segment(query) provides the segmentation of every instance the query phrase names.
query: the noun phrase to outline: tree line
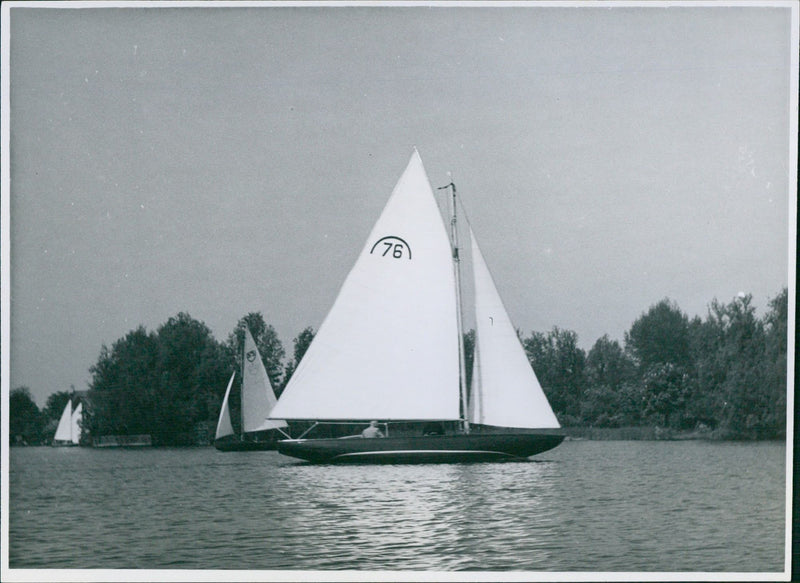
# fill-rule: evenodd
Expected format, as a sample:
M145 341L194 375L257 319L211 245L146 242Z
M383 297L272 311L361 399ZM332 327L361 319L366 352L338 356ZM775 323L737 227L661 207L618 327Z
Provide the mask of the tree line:
M674 302L664 299L652 306L636 320L624 336L624 345L603 335L587 353L577 346L577 334L556 328L547 333L533 333L521 341L555 412L564 426L602 427L653 426L673 430L702 430L724 439L772 439L785 437L786 427L788 292L785 288L769 302L767 312L761 319L756 316L751 295L740 294L727 304L714 300L705 319L687 317Z
M579 347L577 333L557 328L519 338L562 427L623 427L652 426L673 430L701 430L725 439L768 439L785 437L788 315L788 293L786 287L769 302L765 316L757 318L751 295L739 295L727 304L713 300L705 318L690 318L670 299L661 300L639 316L625 334L623 344L604 335L587 352ZM288 357L274 328L257 311L242 317L224 342L218 342L205 324L182 312L151 332L140 326L109 346L102 345L97 362L89 369L92 376L87 393L63 391L51 394L41 412L24 386L10 392L10 442L48 443L67 400L77 396L83 401L83 441L99 436L149 434L156 445L184 445L210 442L231 371L240 369L245 325L251 330L277 396L281 394L314 336L313 328L306 328L293 339L293 352ZM240 391L232 390L229 402L234 427L238 430ZM468 376L474 345L474 330L464 334Z

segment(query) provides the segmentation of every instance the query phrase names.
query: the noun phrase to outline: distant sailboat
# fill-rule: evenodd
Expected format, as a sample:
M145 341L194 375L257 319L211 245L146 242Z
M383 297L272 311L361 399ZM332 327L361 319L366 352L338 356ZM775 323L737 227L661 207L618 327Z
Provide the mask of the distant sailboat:
M387 429L393 422L457 422L458 431L436 435L405 435L368 439L291 439L278 442L278 452L313 462L362 462L377 463L518 460L551 449L564 439L557 431L560 426L529 363L489 273L471 230L476 302L476 351L471 396L467 398L461 321L460 260L457 240L455 186L451 184L453 199L453 214L449 238L420 158L416 149L321 327L272 412L273 418L327 422L382 420Z
M72 401L68 400L60 418L53 440L53 445L64 446L78 445L81 437L81 431L80 422L82 414L82 404L80 401L74 411L72 409Z
M214 444L216 448L222 451L239 451L275 449L275 440L258 440L250 434L256 432L287 427L287 423L282 420L271 420L267 418L276 402L276 398L255 342L249 329L245 326L245 337L242 362L241 413L242 433L237 437L232 425L229 407L229 398L235 375L234 371L228 383L218 421Z

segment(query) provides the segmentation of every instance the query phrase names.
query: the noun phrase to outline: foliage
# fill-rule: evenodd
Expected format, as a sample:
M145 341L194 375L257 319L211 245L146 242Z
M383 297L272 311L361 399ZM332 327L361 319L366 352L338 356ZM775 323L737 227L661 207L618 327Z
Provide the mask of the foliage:
M690 320L673 301L663 299L638 318L625 335L625 348L606 336L599 339L584 358L574 333L555 328L549 333L534 332L522 342L554 411L563 425L594 427L652 426L669 429L706 431L718 437L745 439L783 438L786 432L788 294L786 288L769 302L769 311L760 320L756 315L751 296L742 293L727 304L712 300L706 320L696 317Z
M773 437L784 436L786 431L787 365L788 347L788 291L785 287L778 295L769 302L769 311L764 318L765 345L764 350L764 366L762 382L767 404L761 418L765 431L764 437Z
M785 399L776 393L786 391L785 370L782 374L775 369L785 361L781 355L767 352L767 336L764 322L756 317L751 295L740 295L727 305L712 301L706 325L710 329L706 332L713 340L715 350L711 359L704 359L703 364L712 371L715 382L713 386L722 399L722 406L715 411L722 431L729 437L748 438L775 437L785 431L785 425L778 420L786 415L782 411L776 415L779 410L785 410ZM766 322L771 322L777 336L782 335L780 322L785 322L785 312L781 313L780 298L771 303L771 310L766 317Z
M611 427L637 425L641 417L641 403L633 382L635 375L635 367L631 358L624 351L618 342L605 335L596 341L586 358L586 388L581 404L581 420L583 424Z
M98 362L89 370L93 373L88 402L86 428L93 437L111 434L150 434L154 444L182 445L196 443L198 428L213 423L231 366L229 352L215 340L207 326L184 313L171 318L154 333L141 326L113 344L111 351L103 345Z
M576 332L554 328L547 334L533 332L528 338L523 340L523 346L552 407L564 424L579 424L581 404L586 385L585 367L586 363L586 356L584 351L577 346L578 338Z
M28 387L17 387L10 392L9 399L9 444L14 445L39 444L42 439L43 417L31 395Z
M654 365L669 363L684 366L689 362L689 349L688 318L681 311L675 303L667 299L663 299L636 320L625 335L625 342L626 348L639 366L644 370Z
M578 346L577 333L555 327L547 333L535 332L520 340L561 425L595 428L642 427L707 430L717 437L744 439L783 438L786 433L787 355L788 339L788 289L784 289L770 301L765 316L758 318L750 295L740 294L727 304L712 300L705 318L695 317L690 320L675 303L665 298L644 312L624 335L624 345L603 335L587 353ZM277 394L282 392L315 336L313 328L305 328L293 340L293 356L284 364L285 352L276 332L257 311L242 316L224 343L217 342L206 325L181 312L152 332L140 326L113 343L110 349L103 344L97 361L90 369L92 379L84 407L83 427L89 438L112 434L151 434L154 444L169 445L209 443L211 429L215 426L230 373L240 369L244 327L249 326ZM70 392L62 391L50 395L41 413L25 387L18 387L10 395L10 432L13 442L41 443L54 431ZM471 374L476 335L472 329L464 334L467 383ZM239 391L231 391L232 422L236 423Z
M658 426L673 428L680 428L682 419L686 405L689 389L688 374L682 366L671 362L661 362L647 366L641 378L644 405L642 413L645 419L650 419Z
M308 348L313 340L315 333L312 327L307 327L294 338L293 343L294 348L293 352L294 358L286 365L284 373L284 381L280 387L276 389L276 395L278 398L285 388Z
M159 340L157 335L140 326L115 342L110 350L103 344L97 363L90 368L92 375L88 402L85 408L85 429L94 437L112 434L124 435L150 433L157 423L161 376L159 372Z
M74 388L70 391L58 391L52 394L48 397L42 412L45 422L55 421L57 423L59 420L67 403L74 392Z

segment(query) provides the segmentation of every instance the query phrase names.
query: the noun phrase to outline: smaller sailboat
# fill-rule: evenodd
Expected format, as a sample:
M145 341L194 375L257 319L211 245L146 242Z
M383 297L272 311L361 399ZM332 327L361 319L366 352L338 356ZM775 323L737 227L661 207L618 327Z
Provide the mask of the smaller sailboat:
M259 439L257 432L272 430L280 430L288 425L284 420L267 420L277 400L256 344L249 329L245 326L245 337L242 362L241 405L241 433L237 436L232 425L229 404L229 398L236 374L235 372L231 375L224 397L216 430L214 445L219 451L247 451L276 449L275 441L270 434L267 439Z
M82 417L82 403L79 401L73 412L72 405L72 401L70 398L67 402L60 418L53 440L53 446L72 446L80 444L81 431L80 421Z

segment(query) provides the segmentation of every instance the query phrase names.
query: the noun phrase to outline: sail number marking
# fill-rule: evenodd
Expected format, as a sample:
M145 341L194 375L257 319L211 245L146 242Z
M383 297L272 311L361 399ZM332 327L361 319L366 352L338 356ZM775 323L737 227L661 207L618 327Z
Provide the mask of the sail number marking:
M406 257L410 260L412 256L410 247L406 241L399 237L393 236L386 236L377 241L370 250L370 254L377 253L384 257L390 257L396 259L401 259Z

